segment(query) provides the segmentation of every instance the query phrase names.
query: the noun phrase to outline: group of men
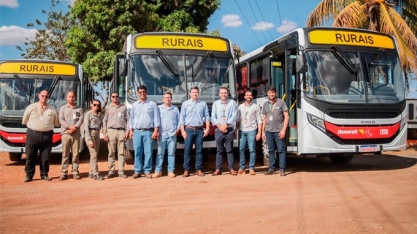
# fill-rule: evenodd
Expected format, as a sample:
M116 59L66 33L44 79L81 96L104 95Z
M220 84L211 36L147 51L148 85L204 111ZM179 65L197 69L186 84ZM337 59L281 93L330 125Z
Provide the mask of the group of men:
M225 87L221 87L219 91L219 100L213 102L211 116L206 102L199 99L199 87L192 87L189 94L191 98L183 103L180 111L172 102L172 94L168 92L163 95L163 104L159 105L147 99L147 87L142 85L137 88L138 99L132 106L129 114L125 105L119 102L117 92L111 94L111 104L107 105L102 124L102 132L109 148L108 163L109 171L105 178L109 179L115 176L115 152L118 151L118 177L127 178L124 172L124 153L125 143L128 138L133 138L134 158L134 170L133 179L141 177L143 171L146 178L157 178L162 176L162 166L166 148L168 152L168 177L176 177L175 171L175 152L178 132L184 139L184 167L183 177L190 177L190 166L191 150L195 147L195 174L199 176L205 175L202 169L202 158L203 138L209 134L210 128L210 121L215 128L214 133L217 148L216 157L216 169L212 174L213 176L222 175L223 155L226 151L230 175L245 174L245 149L247 144L250 153L249 168L249 175L256 175L254 169L256 156L255 147L255 141L262 139L267 142L270 166L265 175L275 174L275 151L278 150L280 174L285 176L285 134L289 119L288 110L286 103L276 97L276 90L274 86L268 87L268 101L261 107L253 101L253 94L250 90L245 92L245 102L238 106L236 102L229 98L229 90ZM83 109L76 105L76 94L71 91L67 93L67 104L61 107L58 113L54 107L46 102L49 96L47 90L42 90L39 95L39 101L26 107L22 122L27 126L26 161L25 171L26 175L25 183L31 181L34 176L36 157L39 150L41 157L40 169L41 179L49 181L49 158L51 153L53 128L61 126L62 142L62 167L60 180L67 180L70 151L72 155L72 173L74 179L80 179L78 168L81 127L83 123ZM239 132L239 143L240 159L238 172L234 168L233 141L235 136L235 132ZM156 140L158 147L154 173L151 175L153 145Z

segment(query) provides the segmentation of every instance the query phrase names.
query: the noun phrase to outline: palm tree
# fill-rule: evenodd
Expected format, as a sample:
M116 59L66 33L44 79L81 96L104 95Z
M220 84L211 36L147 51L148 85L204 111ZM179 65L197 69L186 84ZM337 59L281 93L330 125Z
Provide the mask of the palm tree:
M310 14L307 20L307 27L326 25L333 20L332 26L337 27L348 27L353 28L368 29L391 35L396 39L401 62L405 72L412 72L417 73L417 39L415 34L417 1L415 0L322 0ZM410 28L407 23L395 9L400 9L410 24Z

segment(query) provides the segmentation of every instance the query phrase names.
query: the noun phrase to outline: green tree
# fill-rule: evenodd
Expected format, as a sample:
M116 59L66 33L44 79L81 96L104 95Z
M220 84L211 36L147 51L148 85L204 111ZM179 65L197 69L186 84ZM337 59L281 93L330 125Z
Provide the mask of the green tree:
M393 0L389 1L385 0L322 0L310 14L307 20L307 26L318 26L326 24L333 21L332 27L346 27L368 29L391 35L396 39L403 68L405 72L417 72L417 39L412 30L413 26L415 31L415 20L417 0ZM395 2L401 4L396 7L401 7L403 14L408 15L410 13L413 17L408 18L412 24L409 27L407 23L395 9Z
M27 27L40 27L35 35L35 39L31 40L27 38L25 44L26 48L24 49L20 46L15 47L22 52L21 56L28 59L45 59L65 61L69 61L71 60L67 53L67 49L65 45L65 42L69 28L75 25L75 21L71 19L69 11L65 12L61 10L57 10L57 6L60 2L60 0L51 0L51 5L49 13L42 9L43 14L47 15L47 20L44 24L36 18L35 23L28 23Z
M82 1L76 1L70 11L73 18L79 24L69 30L66 42L68 50L68 54L74 62L81 63L89 76L93 81L102 80L111 80L113 75L113 63L116 54L120 53L127 35L137 33L152 31L171 31L176 32L180 31L191 32L206 32L209 18L220 5L220 0L111 0L84 0Z

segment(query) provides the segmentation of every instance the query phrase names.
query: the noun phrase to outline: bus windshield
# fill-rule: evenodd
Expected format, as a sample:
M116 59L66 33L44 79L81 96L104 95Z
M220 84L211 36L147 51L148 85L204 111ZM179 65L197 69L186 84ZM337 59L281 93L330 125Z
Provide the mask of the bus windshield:
M346 52L338 53L339 50L327 51L308 51L305 53L308 70L306 74L306 94L312 98L334 103L397 103L405 99L405 95L403 79L400 62L397 56L386 54L381 50L374 53L356 52Z
M53 83L53 79L48 79L30 78L30 79L20 76L13 78L0 78L0 115L17 116L22 116L26 107L30 104L38 101L38 95L41 90L50 90ZM69 91L78 91L79 80L66 80L58 79L56 84L52 91L48 100L48 103L53 105L58 110L63 105L67 103L66 98L66 93Z
M167 55L158 50L158 54L146 55L132 55L130 61L130 70L127 78L129 83L128 90L128 95L132 100L137 100L137 86L144 85L147 87L148 99L157 102L161 103L164 92L172 92L172 102L179 104L188 99L188 93L191 87L197 86L201 92L199 98L204 101L211 103L218 99L218 91L220 87L228 87L233 96L235 93L233 59L229 57L217 57L209 52L202 55Z

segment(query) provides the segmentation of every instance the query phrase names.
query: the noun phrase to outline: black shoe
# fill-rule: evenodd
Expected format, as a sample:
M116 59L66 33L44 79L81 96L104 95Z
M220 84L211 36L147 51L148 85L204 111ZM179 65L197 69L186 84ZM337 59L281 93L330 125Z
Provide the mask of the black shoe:
M67 180L67 175L61 175L59 179L60 181L65 180Z
M26 177L24 181L24 182L28 182L32 181L32 178L30 177Z
M93 174L89 174L88 177L89 178L94 178L94 175Z
M41 179L46 181L50 181L53 179L47 176L42 176Z
M106 178L104 179L109 179L114 177L116 176L112 173L110 173L104 177Z
M265 175L271 175L275 174L274 170L269 169L266 173L265 171Z
M286 170L282 169L280 171L280 176L285 176L285 171Z
M95 175L94 178L96 180L104 180L102 176L98 175Z

